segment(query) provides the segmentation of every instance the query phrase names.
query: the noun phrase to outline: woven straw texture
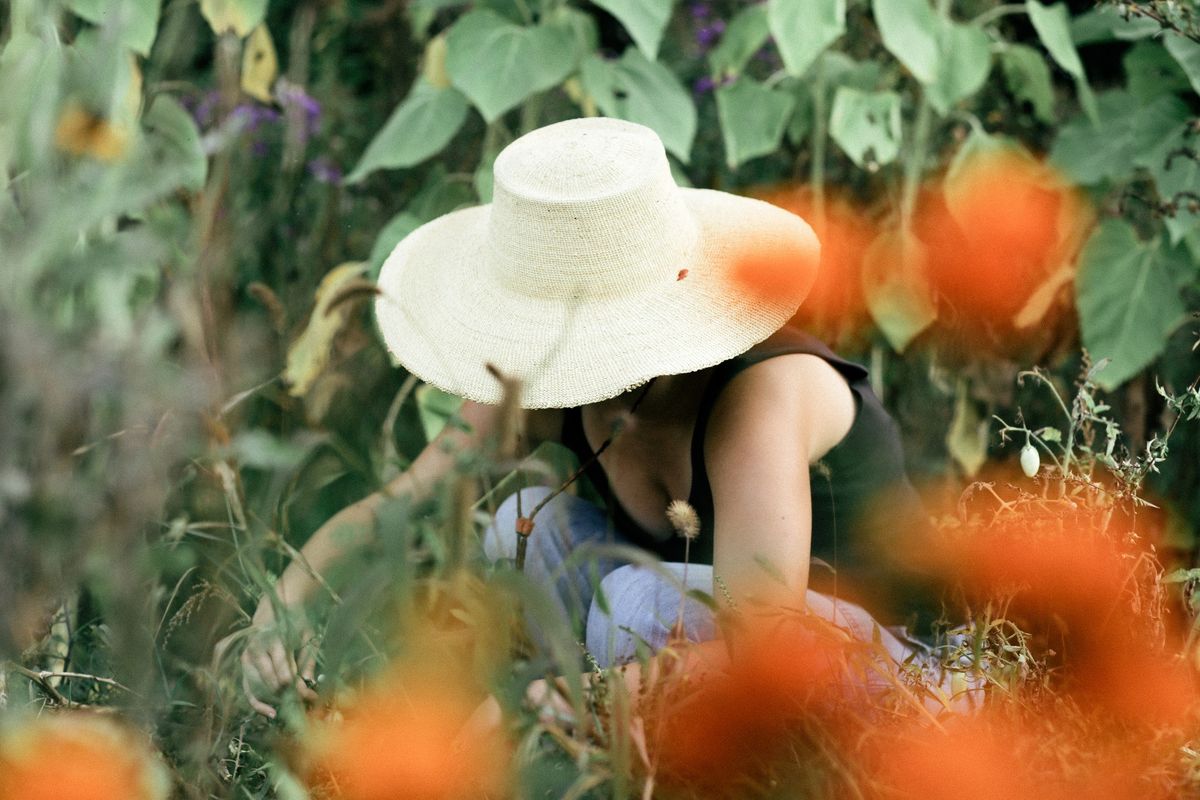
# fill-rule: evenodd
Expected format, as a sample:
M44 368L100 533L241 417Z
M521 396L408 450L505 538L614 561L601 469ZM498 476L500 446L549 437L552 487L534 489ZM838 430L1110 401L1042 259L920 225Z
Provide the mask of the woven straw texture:
M687 373L717 364L763 340L790 319L812 285L819 246L809 226L799 217L764 202L716 191L678 188L673 182L662 143L649 128L610 118L568 120L532 132L511 143L495 161L493 203L446 214L416 229L395 248L381 270L375 316L384 341L399 363L423 380L453 394L483 403L500 402L501 386L486 365L523 382L521 404L527 408L572 407L611 398L658 375ZM731 277L741 259L763 253L786 254L799 272L780 292L747 292Z

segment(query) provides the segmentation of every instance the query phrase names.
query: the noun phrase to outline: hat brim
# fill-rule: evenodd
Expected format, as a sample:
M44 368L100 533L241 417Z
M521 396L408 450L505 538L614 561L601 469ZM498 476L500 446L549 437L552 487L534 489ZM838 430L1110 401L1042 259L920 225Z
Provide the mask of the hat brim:
M531 409L576 407L614 397L659 375L682 374L710 367L741 353L779 329L796 312L814 281L820 247L810 227L800 217L763 201L712 190L680 188L682 196L698 226L699 242L688 262L679 264L686 276L642 292L614 298L574 300L529 297L498 283L487 268L489 205L458 210L421 226L398 244L382 267L375 315L384 342L397 361L420 379L456 396L490 405L501 401L502 385L486 368L490 364L522 384L521 406ZM746 258L786 259L786 280L778 280L779 264L769 266L765 285L756 286L752 269L747 277Z

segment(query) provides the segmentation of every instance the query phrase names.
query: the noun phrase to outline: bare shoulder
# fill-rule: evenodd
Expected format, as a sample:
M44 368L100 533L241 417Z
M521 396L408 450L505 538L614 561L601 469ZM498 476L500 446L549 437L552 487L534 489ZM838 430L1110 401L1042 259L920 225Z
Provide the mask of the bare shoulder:
M794 353L766 359L740 372L722 392L710 418L706 449L742 454L737 442L752 443L760 437L779 437L802 444L812 462L820 458L845 437L853 423L856 412L854 397L846 380L833 366L819 356L803 353ZM735 440L723 447L714 439L729 438Z

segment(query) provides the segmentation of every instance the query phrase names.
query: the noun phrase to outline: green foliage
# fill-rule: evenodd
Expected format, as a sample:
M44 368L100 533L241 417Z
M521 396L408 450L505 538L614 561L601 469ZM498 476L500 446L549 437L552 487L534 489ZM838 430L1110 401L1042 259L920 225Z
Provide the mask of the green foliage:
M734 170L744 161L773 152L777 149L796 102L794 95L766 87L744 75L730 85L717 88L715 93L718 115L724 135L727 165Z
M361 180L376 169L412 167L441 152L462 126L470 109L464 94L453 88L437 88L424 81L419 81L404 101L397 107L381 130L376 134L356 167L347 177L347 181L353 183Z
M673 73L665 65L647 60L638 49L628 48L618 60L610 62L594 55L586 57L580 70L584 88L593 98L602 113L648 126L660 136L667 150L684 162L688 162L697 125L696 110L687 92Z
M660 0L656 2L649 0L595 0L596 5L613 14L626 28L636 44L648 60L654 61L658 55L660 41L673 10L674 0Z
M790 3L785 0L769 0L767 7L769 28L777 43L785 66L789 73L798 77L804 74L826 48L839 39L845 32L846 0L816 0L804 4Z

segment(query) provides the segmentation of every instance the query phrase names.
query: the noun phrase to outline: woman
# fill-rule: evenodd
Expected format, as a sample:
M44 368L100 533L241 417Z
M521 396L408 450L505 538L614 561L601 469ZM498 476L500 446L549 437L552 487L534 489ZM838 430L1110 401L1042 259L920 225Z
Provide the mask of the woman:
M603 118L572 120L537 130L513 142L496 159L493 204L449 213L416 230L397 247L381 270L377 320L388 349L415 375L468 401L461 412L467 429L447 429L392 485L335 515L303 548L308 567L319 574L364 535L386 494L420 496L451 469L454 451L476 447L496 430L492 405L503 399L498 374L517 378L528 417L522 448L555 439L575 449L607 501L607 511L568 494L555 495L535 518L525 569L536 576L553 573L577 544L613 534L661 554L680 575L683 544L665 513L670 502L686 498L699 514L689 583L739 605L794 606L810 585L810 561L821 564L811 581L827 593L845 588L868 517L868 500L887 488L899 491L905 503L891 506L892 519L912 501L894 428L866 382L866 372L786 324L808 292L818 263L818 243L805 221L772 205L721 192L676 187L661 142L647 127ZM606 563L611 616L593 604L587 569L570 570L554 589L561 613L587 619L587 645L602 663L626 662L639 638L656 648L666 641L680 586L657 572ZM274 715L251 691L256 683L311 695L312 658L294 659L276 637L266 636L248 646L243 661L254 708ZM808 606L865 639L879 635L897 660L912 652L857 607L809 590ZM503 504L485 538L485 549L495 558L515 554L516 497ZM317 586L307 568L292 563L275 587L284 605L300 604ZM709 639L717 635L707 610L691 603L683 626L692 639ZM523 514L550 496L549 489L531 489L521 496ZM267 629L275 613L265 598L254 621Z

